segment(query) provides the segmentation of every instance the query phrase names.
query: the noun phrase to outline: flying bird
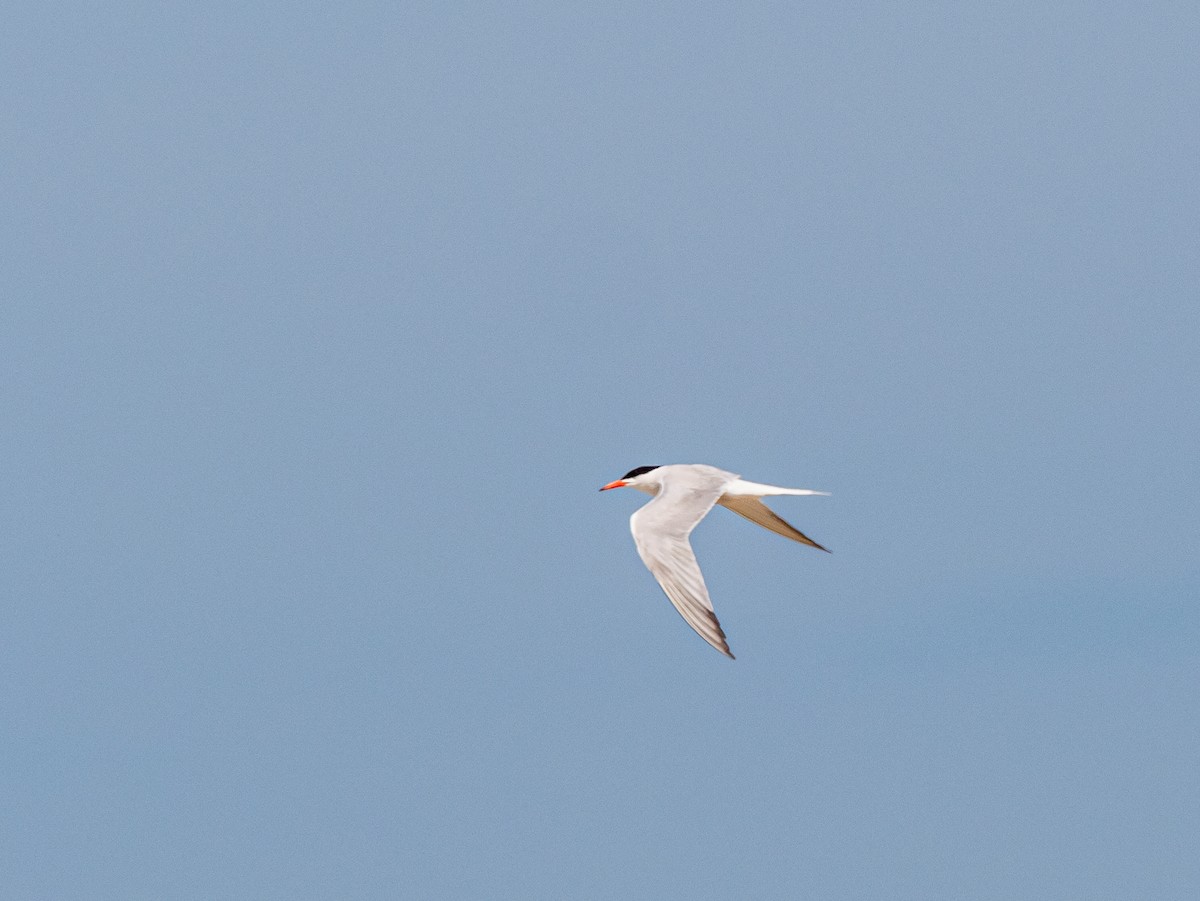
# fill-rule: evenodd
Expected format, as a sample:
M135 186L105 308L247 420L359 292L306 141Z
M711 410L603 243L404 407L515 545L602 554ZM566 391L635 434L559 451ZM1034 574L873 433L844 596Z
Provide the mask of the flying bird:
M719 504L757 524L795 541L823 551L828 551L772 512L762 501L762 497L782 495L825 495L829 492L778 487L746 481L736 474L703 463L637 467L618 479L603 486L600 491L630 487L651 495L653 499L635 511L630 520L632 534L640 556L684 620L713 647L733 659L724 633L714 612L702 574L689 541L690 533L715 505Z

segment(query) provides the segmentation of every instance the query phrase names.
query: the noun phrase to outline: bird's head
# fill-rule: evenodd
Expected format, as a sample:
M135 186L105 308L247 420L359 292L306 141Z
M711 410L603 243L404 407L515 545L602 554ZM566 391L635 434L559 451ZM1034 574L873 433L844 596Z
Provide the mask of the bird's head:
M650 494L656 493L660 485L660 480L655 472L660 467L656 466L641 466L630 471L619 479L609 483L598 490L602 491L624 487L632 487Z

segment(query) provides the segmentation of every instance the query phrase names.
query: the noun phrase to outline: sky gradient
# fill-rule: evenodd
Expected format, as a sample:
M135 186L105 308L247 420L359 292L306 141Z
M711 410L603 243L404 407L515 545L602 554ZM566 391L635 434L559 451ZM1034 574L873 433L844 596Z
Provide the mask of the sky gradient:
M1200 410L1200 14L1193 4L785 4L264 4L175 8L49 3L16 10L0 38L4 137L0 347L5 559L0 634L5 896L16 899L600 898L1193 899L1200 896ZM772 505L833 554L803 548L717 509L692 537L736 662L690 632L638 560L627 524L642 495L595 490L636 465L706 462L763 482L832 491Z

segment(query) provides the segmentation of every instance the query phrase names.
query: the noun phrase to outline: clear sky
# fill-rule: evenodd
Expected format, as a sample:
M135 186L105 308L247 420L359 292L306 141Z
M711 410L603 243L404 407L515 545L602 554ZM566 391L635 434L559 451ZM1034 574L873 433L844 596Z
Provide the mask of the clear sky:
M1156 899L1200 898L1200 13L1194 3L554 3L26 4L10 10L0 40L3 106L0 366L3 556L0 656L4 897L22 899ZM829 490L833 497L779 498L775 509L834 553L803 548L718 509L693 537L736 661L725 660L685 626L637 558L626 524L642 495L595 490L636 465L707 462L759 481Z

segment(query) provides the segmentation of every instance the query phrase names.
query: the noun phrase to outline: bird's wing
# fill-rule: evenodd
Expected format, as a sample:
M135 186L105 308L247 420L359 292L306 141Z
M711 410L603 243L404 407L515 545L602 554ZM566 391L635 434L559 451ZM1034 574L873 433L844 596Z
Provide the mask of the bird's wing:
M749 520L772 531L803 544L828 552L828 550L811 539L770 510L759 498L751 495L731 495L725 494L718 499L718 503Z
M662 487L656 497L634 513L630 520L632 533L640 556L684 620L713 647L732 658L724 633L714 612L703 577L688 539L691 532L716 502L732 475L709 467L680 467L679 471L664 475Z

